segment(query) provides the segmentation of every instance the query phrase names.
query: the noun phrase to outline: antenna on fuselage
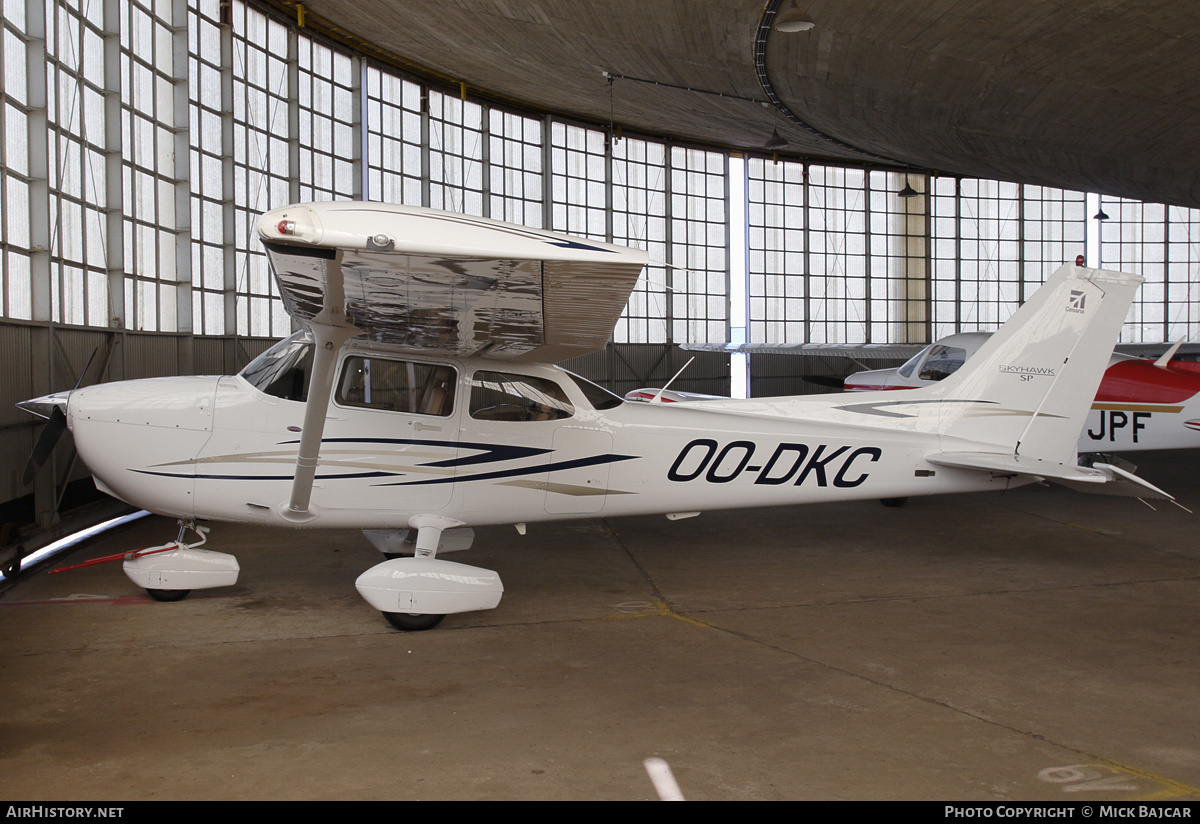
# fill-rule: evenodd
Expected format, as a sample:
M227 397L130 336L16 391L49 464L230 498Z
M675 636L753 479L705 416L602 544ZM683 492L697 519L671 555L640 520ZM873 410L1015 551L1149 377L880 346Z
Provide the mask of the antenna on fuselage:
M1166 352L1154 362L1154 366L1165 369L1170 361L1175 355L1180 347L1187 340L1186 336L1181 338L1168 348Z
M658 392L654 398L649 402L654 403L662 403L662 395L677 378L682 374L695 358L693 355L684 365Z

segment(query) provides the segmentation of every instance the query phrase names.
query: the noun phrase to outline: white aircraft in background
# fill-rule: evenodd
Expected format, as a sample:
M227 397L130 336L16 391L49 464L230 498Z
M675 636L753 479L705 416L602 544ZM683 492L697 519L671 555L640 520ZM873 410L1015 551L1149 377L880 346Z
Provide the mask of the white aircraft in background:
M185 529L210 520L309 528L361 528L385 551L408 547L414 556L387 560L366 571L356 582L360 594L400 629L428 629L448 613L494 608L504 591L496 572L441 559L438 554L470 546L473 526L588 517L662 513L675 520L718 509L1007 489L1046 480L1083 490L1148 498L1171 497L1111 463L1078 466L1075 443L1140 277L1064 265L960 371L935 385L904 391L695 402L672 407L630 403L551 364L604 346L648 257L643 252L464 215L374 203L339 202L289 206L262 216L258 228L288 313L305 329L264 352L237 376L158 378L97 385L26 402L24 407L66 422L99 488L124 501L181 521L177 542L124 556L127 575L162 600L237 581L237 559L183 542Z
M1077 448L1080 453L1104 452L1108 453L1200 447L1200 364L1190 361L1172 360L1179 343L1155 361L1114 353L1111 357L1082 430ZM899 368L857 372L845 378L844 387L847 391L899 390L931 385L955 373L990 338L990 333L961 333L948 336L924 348Z

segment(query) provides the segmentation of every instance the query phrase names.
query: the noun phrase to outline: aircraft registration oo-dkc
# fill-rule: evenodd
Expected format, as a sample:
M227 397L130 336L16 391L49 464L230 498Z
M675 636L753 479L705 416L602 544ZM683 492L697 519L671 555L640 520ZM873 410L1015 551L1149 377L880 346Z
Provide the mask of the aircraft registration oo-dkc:
M65 422L102 491L182 523L178 542L124 556L127 575L162 600L237 581L237 559L182 541L203 520L364 530L378 549L402 555L367 569L357 581L358 592L400 630L429 629L446 614L495 608L504 590L496 572L442 559L442 554L469 547L475 526L589 517L660 514L676 520L710 510L1007 489L1046 480L1082 490L1168 500L1167 494L1113 464L1077 465L1077 439L1140 277L1065 265L954 375L934 385L905 391L697 402L672 406L630 403L552 363L604 347L648 257L640 251L447 212L370 203L339 202L288 206L264 215L257 226L287 310L304 330L277 344L235 376L159 378L97 385L26 402L24 406Z

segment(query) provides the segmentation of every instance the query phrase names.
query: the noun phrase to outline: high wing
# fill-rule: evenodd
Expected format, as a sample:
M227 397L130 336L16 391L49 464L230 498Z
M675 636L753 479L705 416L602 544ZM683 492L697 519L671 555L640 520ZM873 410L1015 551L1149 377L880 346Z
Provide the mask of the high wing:
M338 351L347 339L362 336L419 354L553 362L603 348L648 258L645 252L450 212L367 202L332 202L294 205L266 213L257 224L288 314L312 331L316 347L290 499L279 506L283 518L300 524L317 518L311 499Z
M263 215L258 227L288 314L306 326L354 327L362 336L424 354L554 362L603 348L648 258L646 252L455 213L370 202L331 202L288 206Z

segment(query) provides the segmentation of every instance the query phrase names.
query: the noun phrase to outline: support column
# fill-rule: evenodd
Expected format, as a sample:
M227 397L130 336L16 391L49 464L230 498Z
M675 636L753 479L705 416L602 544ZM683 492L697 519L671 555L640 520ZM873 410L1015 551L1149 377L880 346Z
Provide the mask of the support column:
M302 199L300 192L299 93L299 33L294 27L289 27L287 37L288 120L287 143L288 147L289 203L297 203Z
M351 200L366 200L368 187L364 171L368 165L364 160L366 153L364 149L366 129L366 114L367 108L362 105L364 83L365 61L360 57L351 55L351 93L352 97L351 116L352 140L351 173L352 185Z
M172 127L174 159L174 225L177 331L191 334L179 340L178 369L180 374L195 374L194 334L203 331L194 329L193 292L194 278L202 273L193 272L192 265L191 188L190 184L191 164L189 71L187 22L188 16L187 0L172 0L172 66L171 73L173 86Z
M46 0L26 0L26 72L28 102L27 131L29 190L29 207L31 291L31 317L37 321L52 321L51 278L49 168L49 145L46 44L45 38Z
M422 85L420 93L420 140L421 162L421 206L429 207L431 203L431 193L430 130L429 97L430 90L427 85Z
M237 337L238 333L237 318L236 251L235 245L236 229L235 163L233 155L235 140L233 62L233 11L231 6L221 6L220 39L220 108L221 118L222 210L222 245L224 334ZM240 364L235 363L236 355L231 347L226 372L233 372Z
M46 0L26 0L26 72L28 113L27 126L31 292L31 316L34 321L52 321L51 280L49 165L49 142L46 46ZM31 338L32 390L39 394L53 391L54 378L51 351L55 329L52 325L34 329ZM42 528L51 527L58 520L55 509L57 466L52 454L34 480L33 487L35 517Z
M106 263L109 306L109 325L115 329L126 329L125 277L123 207L123 172L122 163L120 41L120 3L107 1L104 10L104 34L103 45L104 67L104 137L105 177Z

